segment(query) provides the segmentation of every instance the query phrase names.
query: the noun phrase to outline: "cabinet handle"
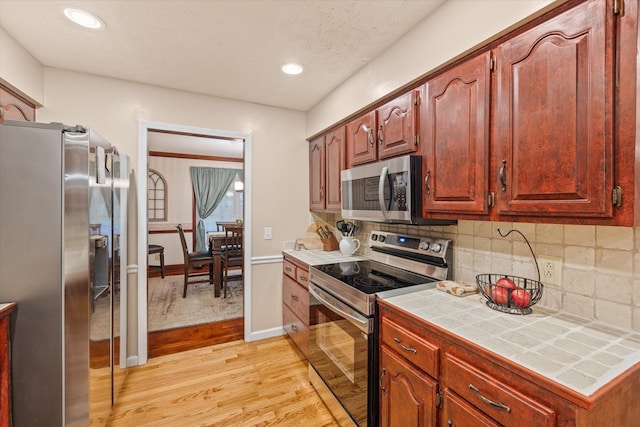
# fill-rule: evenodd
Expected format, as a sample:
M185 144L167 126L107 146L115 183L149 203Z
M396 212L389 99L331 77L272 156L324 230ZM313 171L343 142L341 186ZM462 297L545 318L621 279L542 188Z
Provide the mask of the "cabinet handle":
M384 367L380 376L379 383L381 391L384 395L386 392L386 387L384 387L383 382L383 380L386 374L386 370Z
M361 127L367 134L367 140L370 146L374 146L373 134L372 129L363 124L362 123Z
M447 426L449 427L453 427L453 422L450 418L447 422Z
M403 350L417 354L417 350L413 348L409 347L406 346L402 344L400 339L396 337L394 337L394 340Z
M321 187L320 190L320 197L323 201L324 197L324 187Z
M291 327L291 328L294 332L298 332L298 329L296 325L292 324Z
M508 161L504 160L502 161L502 165L499 172L499 176L500 182L502 186L502 190L503 192L506 191L506 186L505 171L507 162Z
M292 272L293 270L293 269L287 266L285 268L286 273L287 272Z
M294 301L299 301L299 299L297 295L291 295L291 299Z
M383 145L384 138L383 131L383 126L381 125L379 129L378 134L379 145Z
M478 397L485 403L504 410L509 413L511 411L510 407L502 403L493 402L493 401L483 396L479 389L474 386L473 384L469 384L468 388L475 392Z
M307 282L308 280L306 276L301 276L297 279L302 282Z
M428 170L426 175L425 180L426 194L430 195L430 189L428 183L429 183L430 175L430 170Z
M488 200L488 207L493 207L495 202L495 194L494 192L490 192L488 195L487 202Z

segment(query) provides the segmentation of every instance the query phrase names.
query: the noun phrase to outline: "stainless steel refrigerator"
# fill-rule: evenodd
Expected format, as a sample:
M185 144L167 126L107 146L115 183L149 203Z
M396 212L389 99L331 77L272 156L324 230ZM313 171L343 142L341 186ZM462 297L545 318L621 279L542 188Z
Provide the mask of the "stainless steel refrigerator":
M114 222L112 218L100 218L100 225L92 221L91 212L97 211L111 213L115 210L112 178L117 150L88 128L57 123L46 124L6 121L0 127L0 302L17 302L17 310L12 319L12 379L13 425L17 427L58 426L85 426L89 424L89 408L90 384L89 372L90 322L97 298L114 295L114 277L119 278L118 244L122 239L113 240L121 221ZM105 270L100 270L99 296L95 276L96 231L105 238L100 241L107 249ZM114 324L111 317L108 323L112 340ZM112 204L103 208L95 207L95 203ZM94 197L97 190L104 197ZM110 346L110 362L114 359Z

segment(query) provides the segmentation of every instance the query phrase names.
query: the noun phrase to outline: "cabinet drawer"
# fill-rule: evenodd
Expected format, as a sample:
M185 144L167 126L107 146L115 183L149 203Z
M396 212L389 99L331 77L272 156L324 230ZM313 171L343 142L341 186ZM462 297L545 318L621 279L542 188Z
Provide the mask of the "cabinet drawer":
M442 402L441 421L440 426L462 427L466 426L489 427L500 427L500 425L484 415L471 405L453 393L449 390L445 390Z
M454 391L475 406L501 424L509 426L546 427L556 427L556 414L553 410L540 404L488 375L476 369L469 364L449 354L445 354L442 380L445 387Z
M308 288L309 276L309 272L301 268L297 267L296 270L296 279L299 284L307 288Z
M381 342L393 349L415 365L434 378L438 378L438 362L439 348L410 332L406 329L383 317L381 324Z
M283 328L304 355L306 357L308 357L308 348L309 330L306 324L298 318L290 308L286 304L283 308Z
M292 279L285 275L283 278L283 303L287 306L303 321L308 324L309 314L309 297L308 290L304 288Z
M296 279L296 271L297 267L292 263L288 261L285 259L283 262L283 273L293 279Z

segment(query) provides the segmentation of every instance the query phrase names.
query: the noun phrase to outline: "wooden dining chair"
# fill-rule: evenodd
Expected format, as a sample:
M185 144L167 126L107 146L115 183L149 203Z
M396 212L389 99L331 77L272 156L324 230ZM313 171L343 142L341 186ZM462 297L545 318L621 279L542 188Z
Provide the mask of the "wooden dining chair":
M184 259L184 281L183 298L186 298L187 292L187 286L190 284L203 283L208 282L213 285L214 275L214 260L212 254L208 251L199 251L189 252L182 225L178 223L177 227L181 242ZM198 270L202 269L206 264L208 267L208 272L191 272L193 267ZM209 276L205 279L197 279L204 276ZM189 280L193 278L197 280Z
M235 226L227 226L225 229L225 243L221 250L221 263L223 271L222 283L223 291L223 297L226 298L227 290L227 283L244 279L244 272L243 227ZM240 269L240 275L229 276L229 271Z

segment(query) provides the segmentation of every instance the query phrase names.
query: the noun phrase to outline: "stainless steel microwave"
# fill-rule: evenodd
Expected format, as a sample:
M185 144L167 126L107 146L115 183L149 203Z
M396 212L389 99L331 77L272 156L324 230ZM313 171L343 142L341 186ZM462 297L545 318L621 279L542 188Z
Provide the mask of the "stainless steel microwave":
M456 224L454 220L438 220L426 219L422 217L422 200L421 193L422 161L420 155L407 155L358 166L341 171L341 213L343 218L375 222L407 224Z

